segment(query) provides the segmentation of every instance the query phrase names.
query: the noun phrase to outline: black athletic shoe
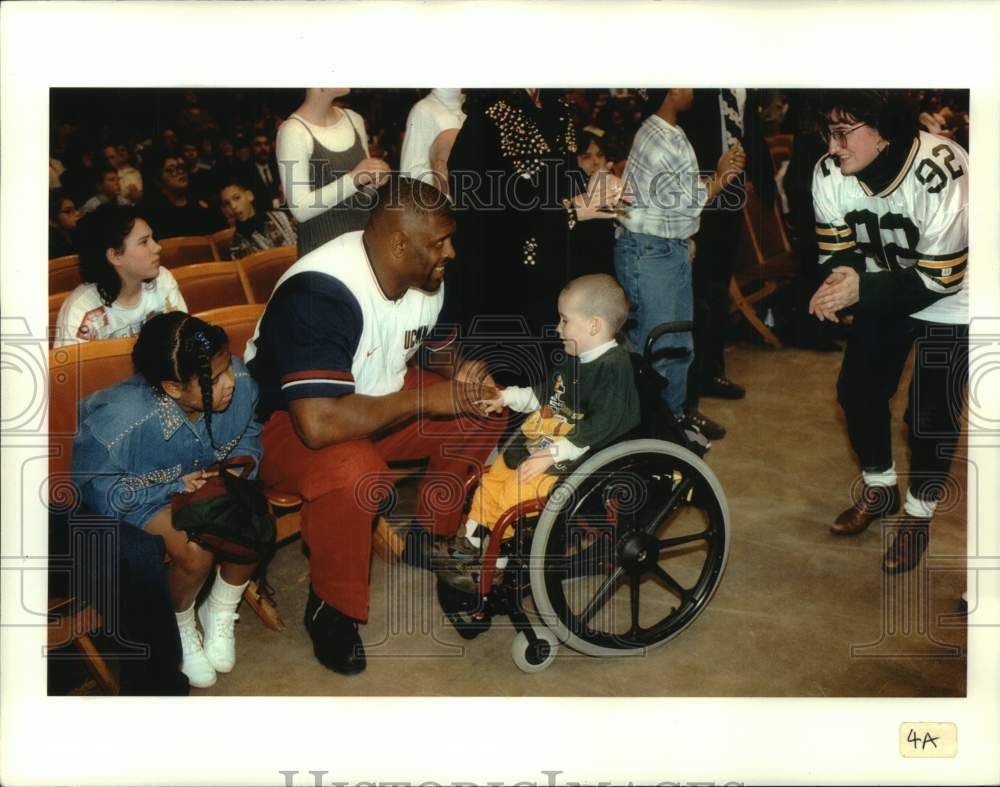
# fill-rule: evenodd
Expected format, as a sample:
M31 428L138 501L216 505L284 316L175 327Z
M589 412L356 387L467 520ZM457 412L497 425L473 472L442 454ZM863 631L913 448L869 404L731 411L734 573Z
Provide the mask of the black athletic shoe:
M691 410L686 412L681 422L682 427L686 430L698 433L702 435L709 440L715 440L722 439L726 434L726 428L696 410Z
M358 632L358 622L335 609L317 596L310 584L309 598L305 609L304 624L312 640L316 657L327 668L344 675L357 674L366 668L366 658L364 648Z
M736 400L744 398L746 394L746 390L741 386L724 377L716 376L700 384L700 395L706 397Z

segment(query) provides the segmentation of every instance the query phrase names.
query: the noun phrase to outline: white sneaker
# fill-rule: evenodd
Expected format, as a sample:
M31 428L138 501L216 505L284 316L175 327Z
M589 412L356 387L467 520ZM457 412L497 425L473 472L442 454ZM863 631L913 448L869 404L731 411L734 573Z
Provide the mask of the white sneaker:
M233 611L220 610L211 608L210 602L206 602L199 609L197 615L201 623L204 634L204 653L212 667L219 673L229 673L235 665L235 642L234 627L235 621L239 619L239 615Z
M192 619L190 625L180 625L179 630L183 654L181 670L187 677L191 686L197 688L206 688L215 684L217 679L216 672L203 650L201 637Z

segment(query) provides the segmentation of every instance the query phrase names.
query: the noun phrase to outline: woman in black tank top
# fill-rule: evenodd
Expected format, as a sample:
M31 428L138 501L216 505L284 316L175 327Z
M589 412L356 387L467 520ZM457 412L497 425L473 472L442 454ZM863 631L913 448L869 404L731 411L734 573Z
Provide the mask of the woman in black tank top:
M307 88L305 102L280 126L279 134L307 135L311 144L311 153L308 159L308 179L292 176L293 167L299 169L303 161L284 160L279 148L279 169L287 201L300 222L298 232L298 253L300 257L344 233L362 229L365 225L374 200L373 189L380 185L389 169L384 161L367 157L363 124L359 127L349 113L333 104L334 100L349 91L343 88ZM340 123L349 124L353 137L351 144L343 150L332 150L324 146L314 134L314 128L328 128ZM327 186L340 180L340 185L325 193L318 193ZM309 195L304 199L299 196L305 187Z

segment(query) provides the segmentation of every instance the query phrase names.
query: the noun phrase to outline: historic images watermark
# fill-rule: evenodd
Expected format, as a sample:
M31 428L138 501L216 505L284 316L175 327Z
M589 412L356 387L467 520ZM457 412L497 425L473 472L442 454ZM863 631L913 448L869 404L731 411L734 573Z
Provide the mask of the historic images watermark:
M429 202L426 189L413 189L411 198L420 208L431 211L449 207L455 210L491 213L510 212L563 211L565 195L580 195L582 206L599 209L608 206L623 212L634 209L663 211L698 210L734 212L741 210L746 202L745 188L738 179L726 187L715 200L705 206L704 181L714 175L714 171L658 172L651 180L647 190L640 191L627 172L622 180L601 169L588 180L582 172L560 158L532 175L502 170L471 171L455 170L449 172L449 193L438 189ZM284 160L277 162L285 171L285 188L306 187L312 195L312 202L301 207L327 210L372 209L384 199L391 205L400 202L400 188L411 188L406 180L423 180L425 176L435 176L432 172L394 172L381 174L389 181L379 189L369 185L357 190L351 178L339 177L329 170L329 162L310 162L310 179L296 180L292 169L298 162ZM314 182L328 183L333 189L311 189Z
M351 782L327 779L331 771L323 770L278 770L279 775L285 780L279 783L284 787L585 787L610 787L616 785L631 787L642 785L649 787L723 787L742 787L743 782L728 781L724 782L710 781L686 781L682 782L666 780L657 782L624 780L608 781L590 781L584 782L568 780L560 781L559 777L565 773L561 770L541 770L542 780L534 779L514 782L492 781L481 782L471 781L451 781L447 782L425 781L420 782L376 780Z

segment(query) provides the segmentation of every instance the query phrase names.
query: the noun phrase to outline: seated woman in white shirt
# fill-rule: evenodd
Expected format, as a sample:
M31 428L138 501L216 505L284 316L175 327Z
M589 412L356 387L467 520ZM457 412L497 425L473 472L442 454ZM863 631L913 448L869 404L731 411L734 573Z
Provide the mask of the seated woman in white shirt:
M84 281L65 300L58 314L54 347L91 340L126 337L137 334L145 322L154 315L174 310L187 311L187 306L170 271L159 263L160 246L155 241L152 228L132 207L105 203L78 222L77 231L81 277Z
M370 157L364 121L356 112L336 106L333 101L349 92L348 88L307 88L304 102L278 129L276 143L280 178L289 209L298 223L298 253L301 257L326 242L346 232L364 228L375 195L361 192L370 187L378 188L386 179L390 169L384 160Z

